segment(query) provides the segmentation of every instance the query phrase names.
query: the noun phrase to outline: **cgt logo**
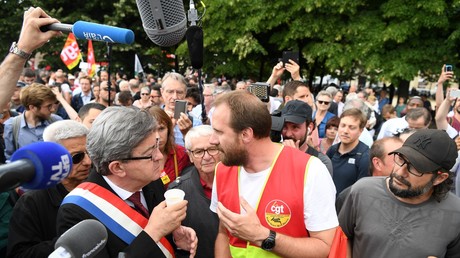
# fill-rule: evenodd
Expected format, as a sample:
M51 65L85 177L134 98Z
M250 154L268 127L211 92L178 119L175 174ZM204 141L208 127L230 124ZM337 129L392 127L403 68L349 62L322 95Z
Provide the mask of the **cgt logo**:
M291 217L291 211L288 205L284 202L280 200L272 200L266 205L265 210L265 218L267 223L271 226L275 228L280 228L286 225L289 221Z

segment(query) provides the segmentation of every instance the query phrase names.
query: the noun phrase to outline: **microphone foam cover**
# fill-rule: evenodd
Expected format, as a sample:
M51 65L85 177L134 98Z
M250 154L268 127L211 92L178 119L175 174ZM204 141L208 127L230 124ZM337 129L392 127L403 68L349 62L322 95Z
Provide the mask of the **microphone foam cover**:
M132 30L105 25L82 21L77 21L73 26L72 31L77 39L83 39L99 41L102 41L112 43L130 44L134 42L134 33Z
M61 235L58 239L55 244L55 248L63 247L67 252L71 254L71 257L94 257L104 248L107 241L107 230L104 225L100 222L96 220L92 219L88 219L80 222L69 229Z
M12 155L11 160L12 162L17 160L24 159L29 160L34 164L35 170L35 175L32 181L22 184L22 187L26 189L44 189L55 185L62 181L70 172L72 168L72 158L70 154L62 145L52 142L36 142L20 148Z
M162 47L168 47L176 45L183 39L187 29L187 20L184 7L182 0L136 0L136 1L143 25L143 27L148 37L156 44Z
M187 30L186 35L187 43L192 66L195 69L201 69L203 65L203 31L201 27L197 26L190 26Z

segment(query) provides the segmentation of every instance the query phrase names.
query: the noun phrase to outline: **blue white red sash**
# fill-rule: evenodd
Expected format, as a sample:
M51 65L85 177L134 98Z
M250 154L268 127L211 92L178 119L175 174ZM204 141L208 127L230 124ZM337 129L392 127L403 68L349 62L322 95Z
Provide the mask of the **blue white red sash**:
M130 207L128 204L113 193L105 188L93 183L86 182L79 185L66 196L61 204L71 203L79 206L90 213L106 226L111 231L126 243L129 245L143 229L147 225L148 221L146 218ZM157 244L167 258L175 257L173 248L167 239L164 236Z

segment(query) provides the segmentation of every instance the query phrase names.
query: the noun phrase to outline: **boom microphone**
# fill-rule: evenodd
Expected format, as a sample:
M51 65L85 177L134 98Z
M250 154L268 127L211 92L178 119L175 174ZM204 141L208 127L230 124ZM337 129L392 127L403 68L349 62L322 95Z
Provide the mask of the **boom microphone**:
M137 6L140 14L144 29L150 39L156 44L162 47L168 47L176 45L182 40L186 32L187 21L184 6L182 0L136 0Z
M69 152L62 146L53 142L36 142L22 147L13 153L10 163L0 166L0 192L13 189L20 185L26 189L41 189L50 187L55 185L62 181L70 172L72 167L71 156Z
M105 25L82 21L78 21L72 25L70 24L55 23L44 26L40 28L44 33L49 30L65 32L67 33L72 32L77 39L82 39L98 41L102 41L111 43L132 44L134 41L134 32L128 29Z
M203 65L203 31L201 27L194 25L188 28L186 32L186 38L189 51L190 58L192 66L195 69L201 69Z
M55 251L48 256L48 258L70 258L83 257L90 258L96 256L106 245L108 235L105 226L99 221L92 219L88 219L80 222L69 229L59 237L55 244Z

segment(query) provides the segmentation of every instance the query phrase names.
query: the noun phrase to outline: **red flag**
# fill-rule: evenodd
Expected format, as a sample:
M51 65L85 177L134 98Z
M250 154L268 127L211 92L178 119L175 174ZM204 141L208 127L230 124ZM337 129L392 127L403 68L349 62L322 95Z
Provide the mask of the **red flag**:
M69 70L73 69L79 62L81 60L82 56L77 42L75 37L73 33L69 33L68 37L62 50L60 55L61 59L65 64Z
M96 71L96 64L93 47L92 42L92 40L88 40L88 52L87 56L88 70L88 74L91 78L92 77L95 75Z

